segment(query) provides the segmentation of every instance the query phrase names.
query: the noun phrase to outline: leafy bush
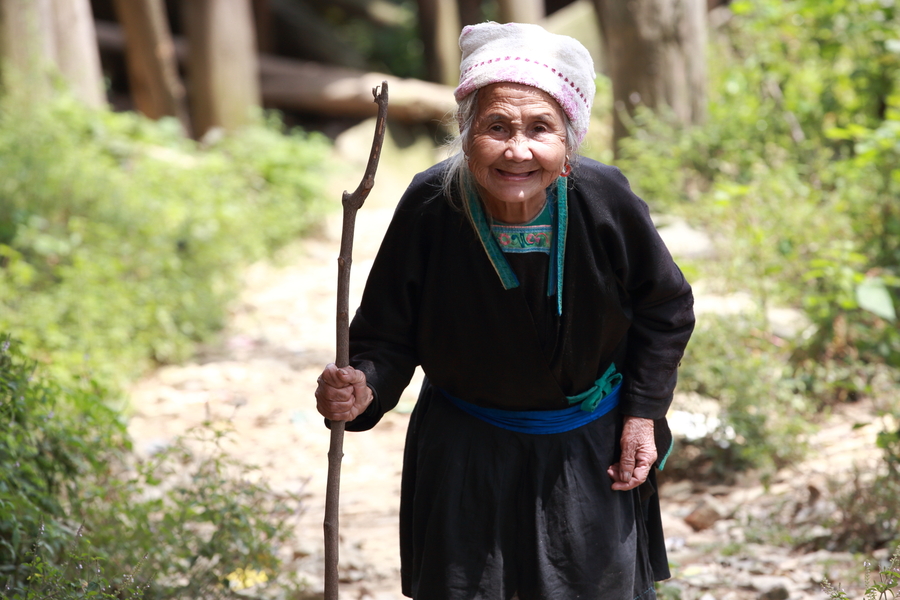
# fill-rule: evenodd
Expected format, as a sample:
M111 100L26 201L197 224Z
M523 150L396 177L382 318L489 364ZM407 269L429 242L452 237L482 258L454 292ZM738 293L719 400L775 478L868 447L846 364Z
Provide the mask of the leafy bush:
M125 429L102 388L86 384L64 387L37 374L34 364L23 357L21 346L7 338L0 345L0 418L3 426L0 438L0 588L6 597L104 598L129 592L133 598L230 598L249 587L259 597L298 592L304 585L288 572L282 573L281 549L293 538L292 520L302 509L300 495L273 491L252 467L230 457L227 452L228 431L204 425L147 460L132 455ZM139 569L147 581L137 585L133 573Z
M28 574L22 586L14 588L8 584L4 589L4 597L8 600L72 600L81 599L104 600L141 600L144 596L145 586L137 581L133 572L122 577L123 583L117 586L110 583L104 575L102 561L97 557L89 553L89 544L78 532L73 543L74 548L67 553L62 563L45 560L45 554L39 544L35 544L33 551L28 555L26 563L22 565Z
M851 482L832 482L831 491L838 512L828 525L831 535L827 543L832 547L859 552L870 551L900 542L900 505L896 502L900 494L900 476L881 465L875 473L856 471Z
M0 491L0 589L5 583L21 581L28 573L21 570L35 543L47 560L54 561L60 558L77 528L67 512L68 499L79 497L91 476L106 469L105 459L111 452L128 447L124 427L117 414L100 401L104 392L96 387L63 386L35 376L35 365L23 357L20 345L5 337L0 343Z
M168 362L186 358L196 342L221 325L226 304L234 295L239 266L261 258L309 228L321 214L326 145L321 138L300 133L281 134L275 121L230 135L206 148L182 137L173 121L153 122L132 113L91 112L64 98L47 106L23 107L6 98L0 102L0 272L0 326L22 340L30 354L54 372L84 374L107 383L122 384L152 361Z
M802 309L813 326L804 335L768 344L765 322L750 337L737 325L712 325L708 336L701 325L684 362L681 386L713 395L724 402L725 420L747 443L740 453L746 465L776 464L796 449L797 417L822 405L877 394L900 383L900 330L895 319L900 285L900 103L900 12L893 2L793 0L737 0L729 5L734 16L711 37L709 118L704 125L687 129L674 125L665 115L639 114L632 137L623 142L619 163L637 190L656 209L676 213L713 234L721 259L694 265L707 280L749 293L763 312L774 305ZM751 396L766 405L755 413Z
M693 451L682 448L666 467L667 475L678 469L684 458L692 462L683 469L695 477L700 469L702 474L723 482L745 468L761 467L766 474L797 460L805 451L804 434L809 431L808 413L810 409L808 400L798 392L796 384L786 373L785 352L775 343L781 341L765 331L765 325L748 318L744 319L732 317L708 317L700 321L682 363L679 386L682 391L697 393L717 400L720 406L719 424L705 439L692 442Z
M253 587L257 596L301 589L304 584L288 572L281 572L282 559L278 552L293 538L292 524L302 509L301 497L294 493L277 493L261 480L255 468L229 456L225 445L230 439L228 431L206 424L194 429L151 458L136 461L132 468L97 481L92 495L78 498L86 530L112 573L127 573L132 565L140 564L150 579L146 584L145 597L149 599L232 597L242 589Z
M872 566L867 560L864 564L865 571L864 580L864 600L886 600L895 598L900 590L900 549L898 549L891 558L888 564L878 571L877 581L872 580ZM836 587L826 579L823 583L823 589L831 600L850 600L850 597L840 586Z

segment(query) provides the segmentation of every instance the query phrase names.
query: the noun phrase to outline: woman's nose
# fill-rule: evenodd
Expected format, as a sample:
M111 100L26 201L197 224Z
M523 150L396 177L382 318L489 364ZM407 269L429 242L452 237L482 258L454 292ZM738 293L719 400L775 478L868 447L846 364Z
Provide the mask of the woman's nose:
M507 159L511 160L522 161L531 160L532 156L529 140L524 135L517 135L510 138L508 142L505 154Z

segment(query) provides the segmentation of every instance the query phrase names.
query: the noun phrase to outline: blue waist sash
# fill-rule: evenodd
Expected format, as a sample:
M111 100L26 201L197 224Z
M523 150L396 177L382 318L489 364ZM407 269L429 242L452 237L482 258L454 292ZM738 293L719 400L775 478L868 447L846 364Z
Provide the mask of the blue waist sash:
M495 426L522 433L537 434L549 434L566 432L577 428L596 420L610 412L618 405L622 376L615 371L615 366L611 365L604 376L597 380L593 387L579 395L568 397L571 407L559 410L513 411L482 407L468 402L454 396L439 387L440 392L456 406L465 412Z

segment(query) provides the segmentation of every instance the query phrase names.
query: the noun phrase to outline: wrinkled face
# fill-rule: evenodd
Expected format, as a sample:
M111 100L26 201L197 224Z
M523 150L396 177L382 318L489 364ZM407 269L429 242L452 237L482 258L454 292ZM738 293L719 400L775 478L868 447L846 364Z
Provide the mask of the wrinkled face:
M478 93L477 111L470 138L466 146L468 164L489 212L493 217L511 223L527 221L537 215L545 201L545 189L563 172L566 159L566 132L564 112L554 99L544 91L528 86L509 83L498 83L483 87Z

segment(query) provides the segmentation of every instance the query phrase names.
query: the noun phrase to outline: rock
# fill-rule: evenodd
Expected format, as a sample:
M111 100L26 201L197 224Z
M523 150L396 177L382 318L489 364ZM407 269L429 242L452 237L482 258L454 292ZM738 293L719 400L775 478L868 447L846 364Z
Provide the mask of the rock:
M712 242L705 232L692 228L684 221L680 219L657 218L656 219L660 226L657 231L674 257L681 258L711 258L715 256L715 250Z
M696 531L701 531L710 528L719 520L725 517L728 512L724 505L709 494L704 495L700 503L684 520L689 525Z
M685 538L676 536L677 537L669 537L665 538L665 546L667 552L676 552L680 550L686 546L686 542Z
M766 310L766 315L769 327L772 333L781 338L792 339L802 334L811 327L811 323L805 313L797 309L776 307L771 307Z
M787 588L793 583L785 577L767 576L757 576L752 579L752 584L755 589L760 592L757 600L787 600L791 596Z

